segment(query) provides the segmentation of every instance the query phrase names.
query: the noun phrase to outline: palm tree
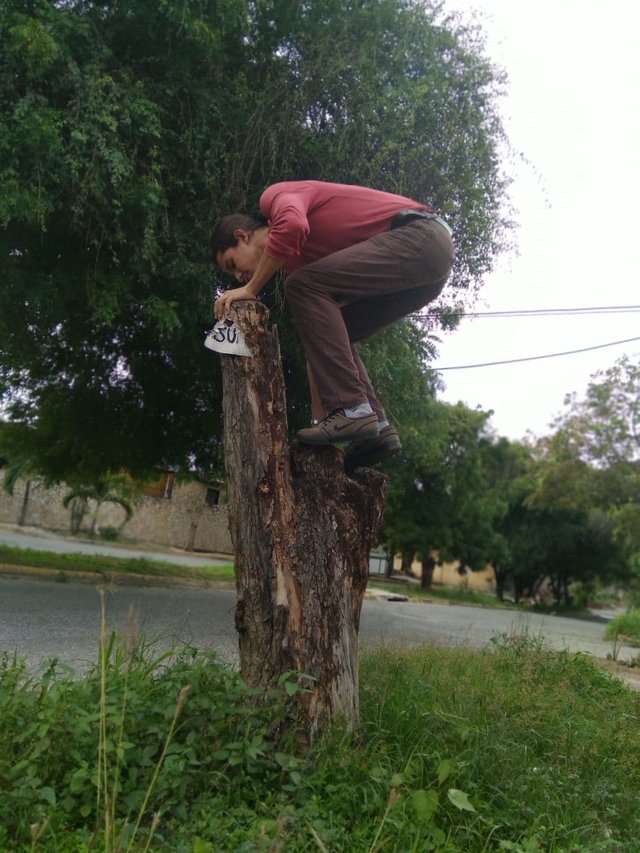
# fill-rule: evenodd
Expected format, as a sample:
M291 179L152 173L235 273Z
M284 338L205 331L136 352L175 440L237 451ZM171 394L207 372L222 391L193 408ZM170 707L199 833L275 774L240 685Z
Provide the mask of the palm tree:
M133 489L130 480L127 475L119 474L107 474L100 476L93 484L80 484L72 489L63 499L63 505L71 510L71 527L72 533L78 533L85 515L88 509L89 501L94 501L95 507L93 513L89 532L91 536L95 535L100 507L107 502L120 506L125 512L125 518L121 524L119 530L123 528L133 515L134 509L130 499Z
M17 522L19 526L24 526L26 522L29 501L31 494L32 487L41 483L43 479L35 474L35 470L31 461L26 459L13 463L9 463L6 467L4 473L3 486L7 493L13 496L17 484L19 480L24 480L25 486L19 518Z

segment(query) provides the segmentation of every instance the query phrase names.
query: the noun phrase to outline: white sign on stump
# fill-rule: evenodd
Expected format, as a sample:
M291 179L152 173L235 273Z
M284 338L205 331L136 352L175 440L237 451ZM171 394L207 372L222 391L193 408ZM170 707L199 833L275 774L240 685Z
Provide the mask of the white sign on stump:
M216 323L212 330L207 335L204 344L208 349L221 353L249 357L253 356L245 341L244 336L240 328L232 320L223 320Z

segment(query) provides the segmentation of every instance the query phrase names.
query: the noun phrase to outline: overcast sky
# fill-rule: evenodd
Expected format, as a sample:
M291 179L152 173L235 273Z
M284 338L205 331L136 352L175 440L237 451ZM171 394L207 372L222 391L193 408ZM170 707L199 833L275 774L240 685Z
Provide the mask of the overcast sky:
M534 3L510 0L448 0L446 8L459 10L468 21L475 12L487 35L487 55L506 70L510 83L502 107L507 133L515 150L527 159L508 166L514 180L511 192L519 223L517 234L518 253L502 258L484 284L476 311L563 309L640 305L640 274L638 270L640 182L640 42L637 5L629 0L612 0L604 6L591 0L538 0ZM544 435L550 422L563 408L564 394L576 391L582 397L590 378L598 369L606 369L625 353L640 357L639 341L576 355L492 367L443 371L444 399L495 410L491 424L497 433L517 440L529 432ZM436 369L557 353L640 337L640 311L604 314L464 320L458 330L443 337Z

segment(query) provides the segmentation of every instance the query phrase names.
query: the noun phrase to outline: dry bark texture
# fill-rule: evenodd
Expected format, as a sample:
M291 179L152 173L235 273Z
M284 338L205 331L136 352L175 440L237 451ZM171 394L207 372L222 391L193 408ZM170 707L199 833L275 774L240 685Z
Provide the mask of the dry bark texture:
M359 469L348 477L344 471L342 451L332 447L288 446L286 402L276 328L267 328L268 311L258 302L235 303L233 317L242 330L253 357L221 356L224 394L224 443L231 537L234 546L237 590L236 625L239 635L241 673L250 685L266 689L275 686L283 673L294 671L310 677L305 686L310 689L295 696L295 719L309 739L334 716L344 716L353 726L358 720L358 628L363 597L367 581L370 550L376 542L384 508L386 477L370 469Z

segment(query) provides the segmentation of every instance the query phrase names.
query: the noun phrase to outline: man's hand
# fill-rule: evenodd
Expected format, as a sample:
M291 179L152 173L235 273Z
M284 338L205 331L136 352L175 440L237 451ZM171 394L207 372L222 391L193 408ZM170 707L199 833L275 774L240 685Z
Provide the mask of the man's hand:
M269 279L283 266L284 261L272 258L263 253L251 278L241 287L226 291L214 302L214 313L217 320L228 318L231 305L235 300L244 300L255 299Z
M245 286L226 291L214 302L214 313L217 320L221 320L227 318L230 312L230 308L233 302L237 300L247 300L256 298L254 294Z

